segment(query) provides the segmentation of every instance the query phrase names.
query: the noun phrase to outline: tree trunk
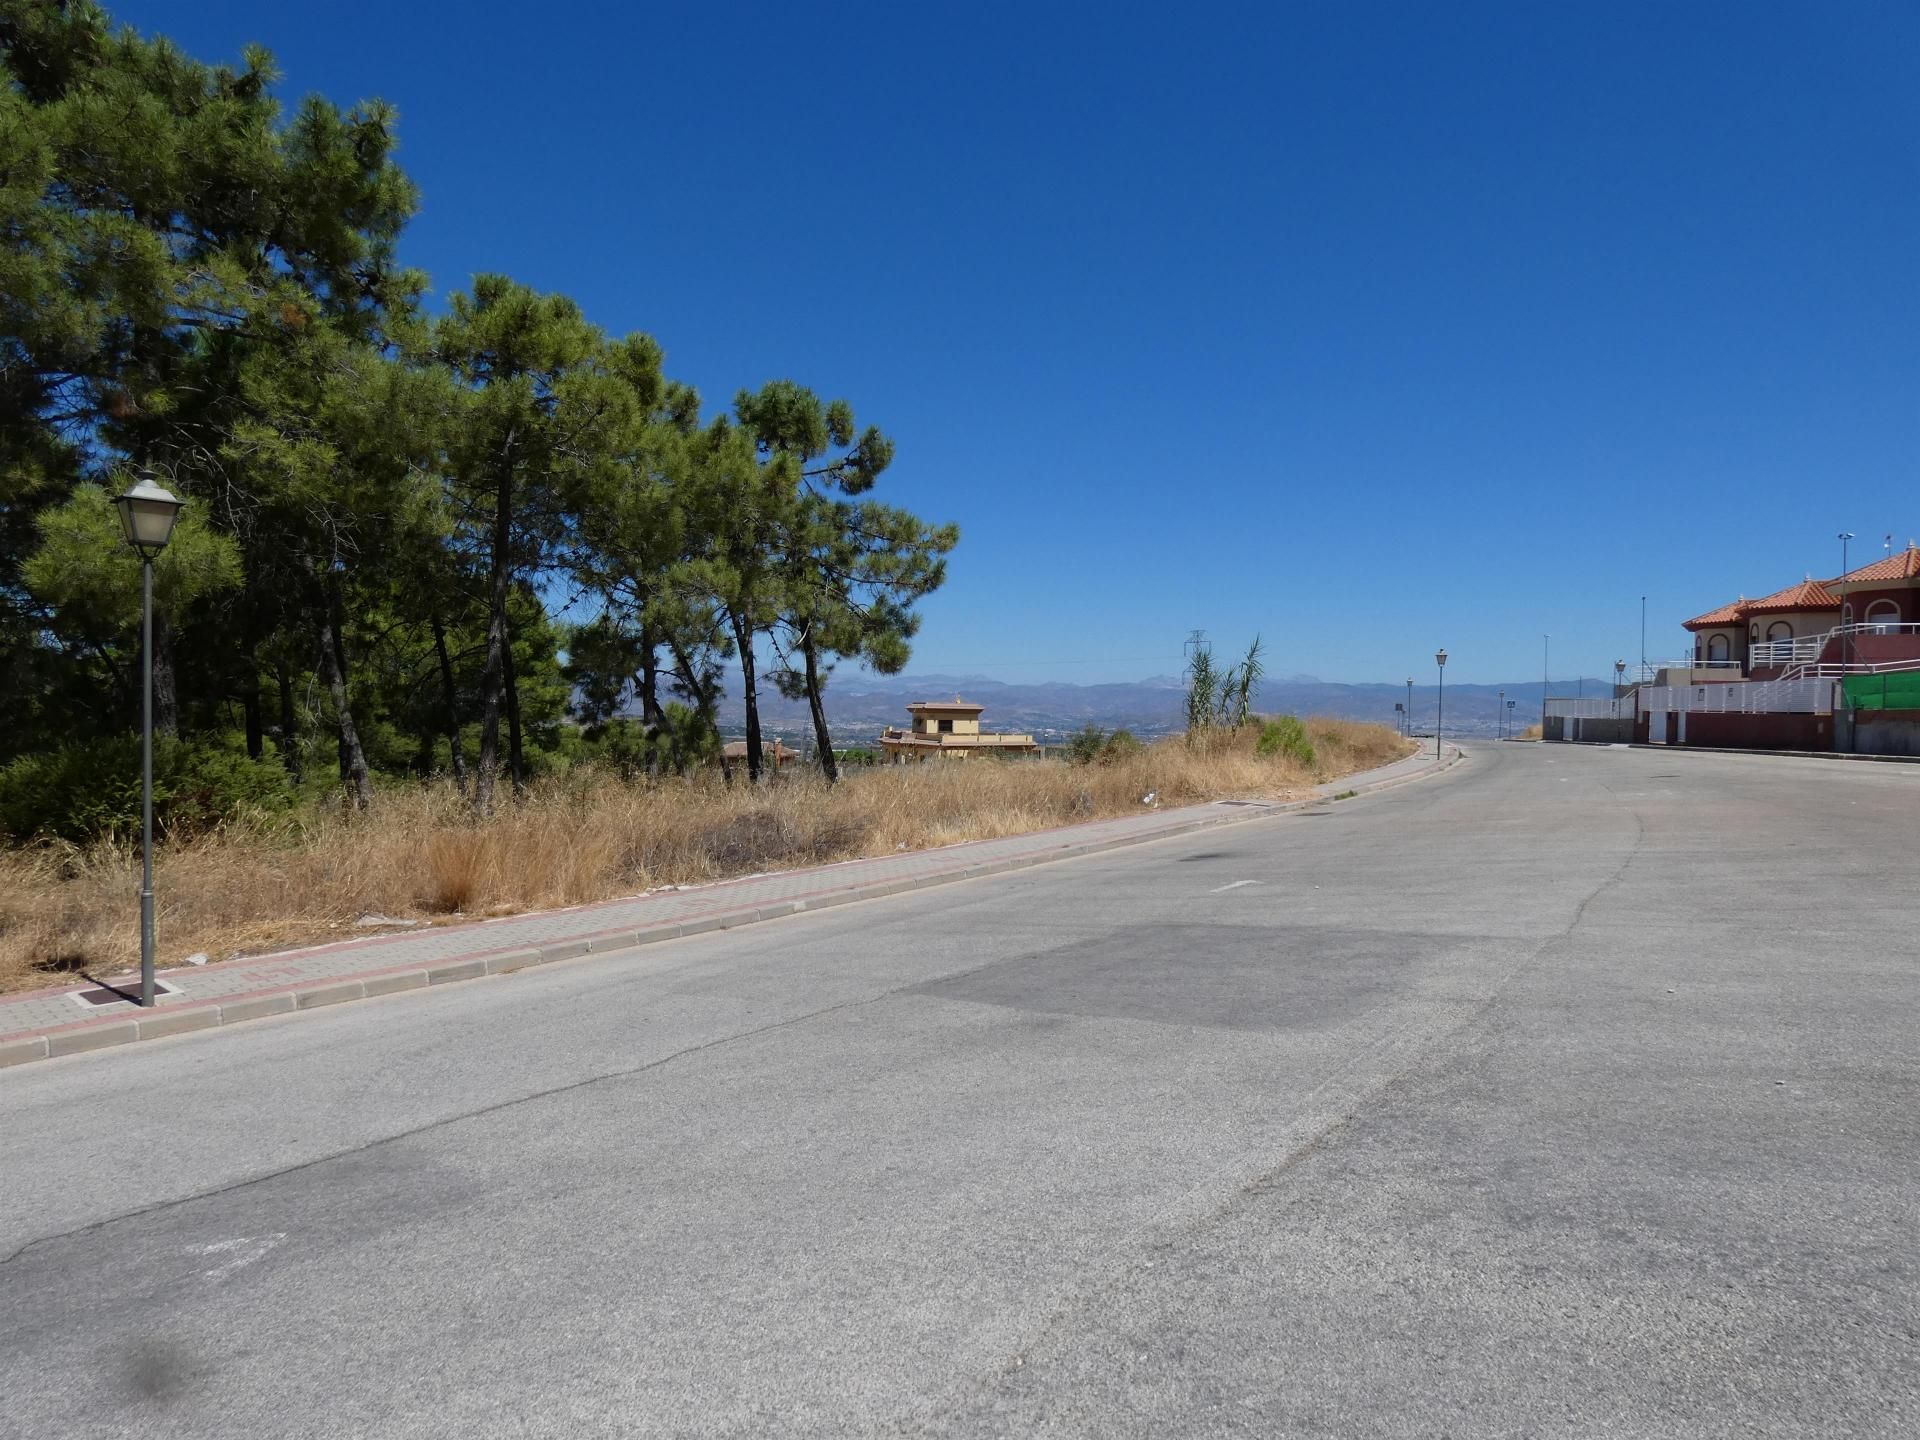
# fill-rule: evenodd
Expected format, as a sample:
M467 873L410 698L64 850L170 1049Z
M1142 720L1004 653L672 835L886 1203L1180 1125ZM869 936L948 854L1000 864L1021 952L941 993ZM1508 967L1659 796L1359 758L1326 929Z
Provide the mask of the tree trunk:
M678 640L670 636L667 642L679 674L694 699L699 720L707 736L717 740L716 696L712 692L712 687L701 682L701 673L695 666L692 657ZM723 776L730 785L732 777L731 768L726 761L722 747L721 760ZM681 756L676 766L678 773L686 773L685 757Z
M264 725L260 679L257 664L250 654L246 659L246 672L242 681L242 700L248 757L254 761L260 761L264 755Z
M659 752L660 742L666 728L664 712L658 698L657 643L650 629L642 625L641 665L639 694L646 750L645 770L649 779L657 777L660 767Z
M178 709L171 627L164 612L156 606L153 618L153 709L155 734L165 738L176 738L178 734Z
M464 796L467 791L467 774L458 718L456 687L442 621L435 610L431 623L442 690L443 726L449 742L451 771L458 791Z
M757 784L763 779L763 752L757 698L757 686L752 645L752 634L736 616L729 616L736 639L743 678L746 736L745 743L749 780Z
M505 699L509 731L509 767L513 788L517 798L524 792L527 776L523 747L521 717L516 674L509 635L504 654Z
M283 666L276 670L280 724L279 746L283 763L293 783L297 785L301 782L302 772L298 746L292 684Z
M497 489L492 548L486 652L482 676L482 719L479 760L474 795L475 809L482 815L491 815L498 764L499 729L504 696L508 638L507 600L511 581L512 487L511 468L503 461Z
M337 718L341 778L352 794L356 808L364 810L372 804L370 775L351 708L346 681L348 669L338 596L336 592L331 595L321 635L322 677L331 695Z
M264 755L264 725L258 652L260 607L257 602L250 555L246 561L241 599L242 613L240 619L243 648L241 658L243 669L240 686L248 756L257 763Z
M822 688L818 672L817 651L810 634L802 642L805 686L813 721L823 774L830 785L836 783L839 777L836 759L832 747L822 696Z

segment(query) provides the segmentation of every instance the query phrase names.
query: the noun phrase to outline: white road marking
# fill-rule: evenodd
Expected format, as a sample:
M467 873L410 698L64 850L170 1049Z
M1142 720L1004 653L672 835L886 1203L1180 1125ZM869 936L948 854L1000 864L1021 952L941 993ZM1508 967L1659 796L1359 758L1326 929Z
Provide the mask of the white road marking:
M1262 882L1255 880L1238 880L1213 889L1208 893L1220 893L1245 886L1256 885Z
M204 1256L231 1255L224 1263L202 1273L207 1278L218 1280L260 1259L286 1239L286 1232L276 1232L262 1237L241 1237L201 1247L198 1253Z

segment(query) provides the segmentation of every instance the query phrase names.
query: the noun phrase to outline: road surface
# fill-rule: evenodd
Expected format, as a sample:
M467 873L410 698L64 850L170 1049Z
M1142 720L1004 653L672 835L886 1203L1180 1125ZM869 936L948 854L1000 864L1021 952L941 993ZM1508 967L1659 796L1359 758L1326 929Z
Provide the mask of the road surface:
M0 1436L281 1436L1914 1436L1920 1429L1920 888L1915 883L1920 767L1547 746L1480 746L1444 777L1307 813L504 978L27 1066L0 1075Z

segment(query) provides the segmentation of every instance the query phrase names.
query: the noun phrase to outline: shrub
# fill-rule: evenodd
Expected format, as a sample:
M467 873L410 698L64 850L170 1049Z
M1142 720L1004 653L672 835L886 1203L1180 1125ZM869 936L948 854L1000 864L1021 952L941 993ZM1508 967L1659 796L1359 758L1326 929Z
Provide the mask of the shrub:
M1117 763L1125 760L1141 749L1141 742L1129 731L1123 728L1114 731L1107 738L1099 756L1100 762L1104 764Z
M1284 715L1263 723L1256 745L1257 754L1269 757L1282 756L1294 759L1302 765L1311 765L1315 758L1315 749L1301 721L1293 715Z
M1074 764L1090 764L1099 758L1108 741L1107 731L1089 721L1078 731L1069 736L1065 747L1068 759Z
M0 831L18 839L42 836L79 842L138 831L141 815L140 744L138 737L122 736L82 742L18 758L0 770ZM168 832L204 830L244 813L281 811L293 804L294 792L278 760L253 761L241 750L217 743L156 739L154 757L155 829Z

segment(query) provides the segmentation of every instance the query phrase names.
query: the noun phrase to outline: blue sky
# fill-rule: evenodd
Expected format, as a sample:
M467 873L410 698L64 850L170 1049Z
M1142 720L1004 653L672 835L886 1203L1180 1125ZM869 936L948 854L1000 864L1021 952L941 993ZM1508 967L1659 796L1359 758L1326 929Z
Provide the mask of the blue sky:
M1648 595L1650 653L1680 650L1680 619L1839 566L1837 531L1856 531L1855 556L1920 531L1920 10L1911 4L1282 4L1232 8L1009 4L676 6L138 0L113 13L211 60L257 40L277 53L289 94L387 98L401 111L402 160L425 194L404 251L444 295L484 269L571 294L608 330L652 332L710 405L776 376L846 397L900 446L885 492L964 531L948 588L928 602L914 669L1092 682L1172 671L1194 626L1231 650L1263 632L1276 670L1354 681L1424 675L1444 643L1451 680L1496 682L1539 675L1542 632L1552 632L1555 674L1598 674L1639 649L1639 596Z

